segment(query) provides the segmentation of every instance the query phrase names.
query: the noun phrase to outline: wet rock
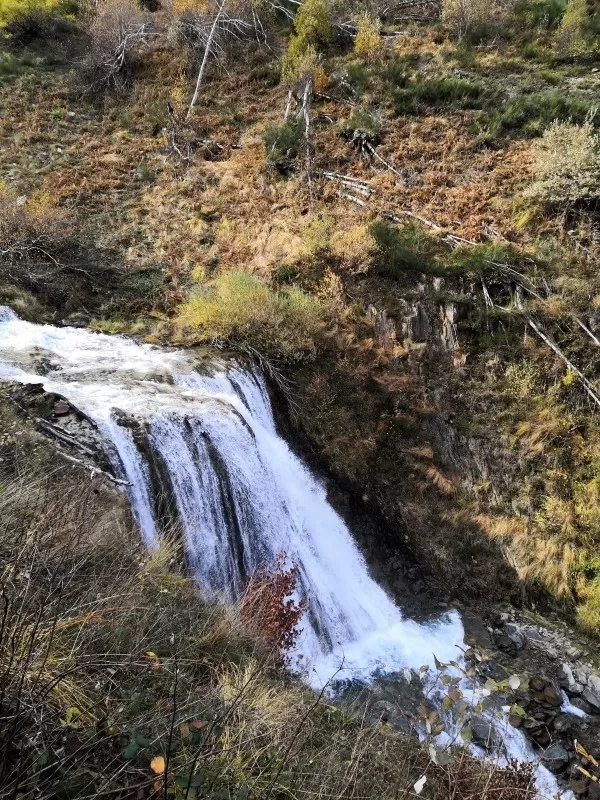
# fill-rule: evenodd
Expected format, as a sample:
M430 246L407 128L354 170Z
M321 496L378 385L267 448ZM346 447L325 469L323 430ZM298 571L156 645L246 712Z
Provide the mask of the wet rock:
M544 695L546 702L550 705L554 707L560 707L562 703L562 697L559 689L552 683L548 683L544 689Z
M572 696L581 695L584 688L582 684L576 681L571 666L567 663L562 663L561 670L559 677L560 686L563 687L568 694Z
M70 406L66 401L61 399L55 402L53 408L53 416L63 416L69 414L70 410Z
M587 787L587 781L584 779L572 779L570 785L571 790L577 795L582 795L586 793Z
M84 314L75 313L70 315L62 320L62 324L69 327L80 328L86 328L91 320L91 318Z
M600 785L594 782L590 782L588 788L588 792L587 794L588 800L600 800Z
M572 720L568 715L564 714L560 714L554 719L553 726L557 734L561 735L565 735L571 730L572 726Z
M533 676L530 680L530 689L534 692L539 692L537 693L543 692L546 684L546 680L539 676Z
M464 629L465 631L465 643L477 647L483 648L489 650L493 649L493 641L491 635L482 618L473 613L468 610L464 610L462 616Z
M595 709L596 712L600 711L600 677L596 675L590 675L588 679L587 685L582 694L583 699L591 706Z
M523 633L516 625L512 624L507 624L505 627L505 631L507 636L512 644L519 650L523 650L526 644L526 639Z
M573 706L586 713L586 714L590 714L594 713L593 707L587 702L583 696L572 698L571 702Z
M470 727L472 731L473 739L475 743L488 750L492 749L498 745L498 738L491 723L482 716L471 717Z
M531 641L535 642L542 641L543 637L538 629L533 627L526 629L525 634L527 641Z
M555 743L549 747L542 753L541 758L542 763L552 772L555 774L561 772L568 767L570 760L569 754L561 744Z

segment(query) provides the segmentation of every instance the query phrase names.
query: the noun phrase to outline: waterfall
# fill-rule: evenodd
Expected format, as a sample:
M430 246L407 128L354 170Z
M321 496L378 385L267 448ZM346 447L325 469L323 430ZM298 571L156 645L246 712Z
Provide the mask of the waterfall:
M183 532L189 566L204 592L232 599L239 595L250 573L284 553L298 566L299 590L308 602L296 653L314 685L323 684L342 666L341 677L367 677L376 669L384 672L431 663L434 653L440 660L456 658L464 634L459 615L455 611L426 626L403 618L395 603L370 576L364 560L345 525L327 501L325 489L294 454L276 431L268 394L261 376L219 359L198 366L188 354L79 329L33 325L5 312L0 318L0 376L26 383L43 383L45 389L63 395L95 422L107 442L107 453L117 474L127 480L134 516L150 548L159 540L161 524L155 486L171 498L171 506Z
M405 618L388 594L374 581L346 525L328 502L325 489L276 432L267 390L261 376L220 358L198 362L191 353L139 343L122 336L109 336L85 330L31 324L0 308L0 380L42 384L47 391L62 395L97 424L116 474L126 479L134 516L149 548L157 545L165 515L177 518L183 534L189 566L205 594L232 599L239 595L248 576L263 563L270 563L282 552L298 566L300 590L308 602L294 656L309 682L318 689L332 677L367 679L375 672L391 672L432 663L434 654L441 662L457 659L464 634L459 614L450 611L428 625ZM511 729L510 756L530 760L533 756L523 735ZM541 767L537 769L547 791L553 780Z

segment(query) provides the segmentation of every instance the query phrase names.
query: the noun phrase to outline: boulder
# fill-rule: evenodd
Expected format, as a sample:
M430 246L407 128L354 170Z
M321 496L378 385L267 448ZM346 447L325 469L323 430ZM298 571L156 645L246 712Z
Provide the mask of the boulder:
M572 719L566 714L560 714L554 719L553 726L557 734L562 735L566 734L571 730L572 726Z
M557 773L561 772L567 768L570 762L569 754L561 744L556 743L551 745L542 753L541 758L542 763L553 773Z
M587 685L583 691L582 696L585 701L596 711L600 711L600 676L594 675L590 675L588 679Z
M491 750L498 745L498 737L491 724L484 716L476 716L471 718L470 725L474 742L487 750Z
M526 643L526 639L523 633L516 625L512 624L507 624L505 627L506 634L510 640L513 645L519 650L524 649Z
M562 703L562 697L559 689L552 683L548 683L544 689L544 693L545 701L550 705L554 707L560 707Z

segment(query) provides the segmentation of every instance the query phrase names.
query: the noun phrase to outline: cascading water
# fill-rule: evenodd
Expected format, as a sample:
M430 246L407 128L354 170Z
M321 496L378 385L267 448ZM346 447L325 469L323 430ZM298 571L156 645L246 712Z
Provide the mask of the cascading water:
M18 319L9 309L0 309L0 379L23 383L42 383L46 390L64 396L98 425L115 472L128 482L133 514L150 548L159 537L165 495L169 496L183 531L189 563L203 591L231 598L238 595L249 573L283 552L298 565L301 589L309 601L297 647L298 661L312 686L321 686L342 668L338 676L367 679L376 671L391 672L432 662L433 654L442 661L455 659L464 634L460 617L455 611L426 626L405 618L391 599L370 576L365 563L343 521L327 502L325 490L277 434L265 385L259 376L216 358L198 370L190 354L139 343L121 336L109 336L78 329L36 325ZM524 738L514 731L509 756L530 759L532 755ZM545 791L552 787L552 778L539 768Z

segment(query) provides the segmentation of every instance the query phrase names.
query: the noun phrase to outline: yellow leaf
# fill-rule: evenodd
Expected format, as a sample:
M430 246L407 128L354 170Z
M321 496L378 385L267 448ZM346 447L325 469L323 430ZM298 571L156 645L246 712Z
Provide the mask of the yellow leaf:
M151 769L157 774L162 774L165 770L165 760L163 756L157 756L152 759L150 765Z
M153 662L153 669L159 669L160 665L160 661L158 657L155 652L151 651L147 651L146 654L149 659Z
M180 731L182 738L187 739L190 735L190 731L189 726L187 723L183 723L180 727Z

